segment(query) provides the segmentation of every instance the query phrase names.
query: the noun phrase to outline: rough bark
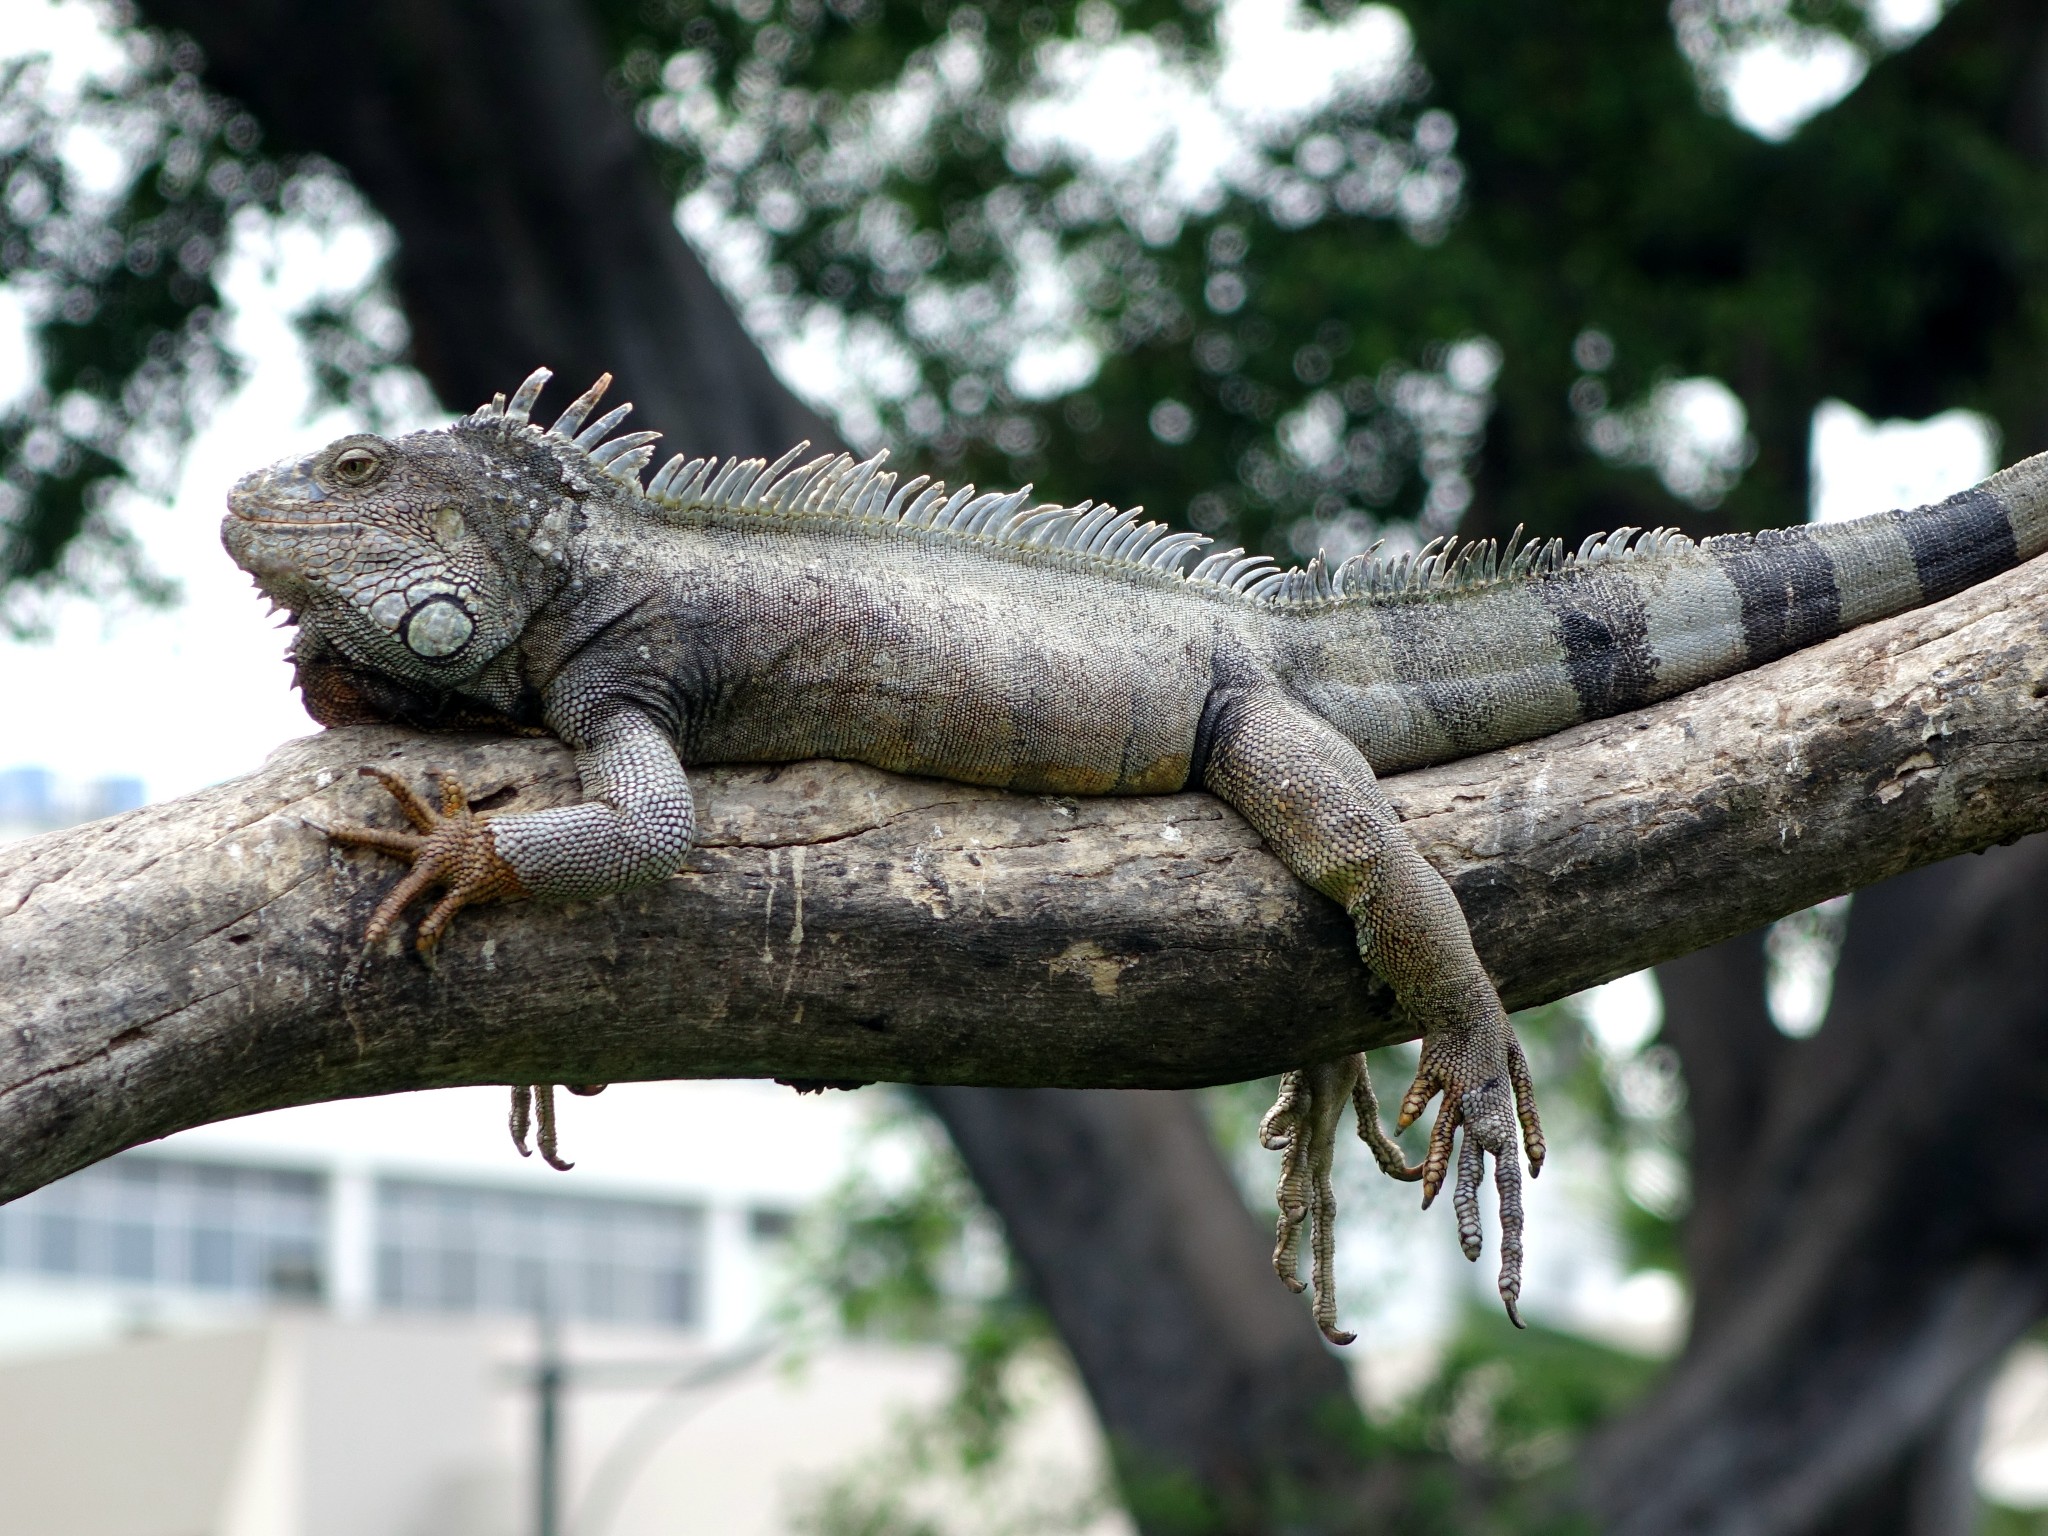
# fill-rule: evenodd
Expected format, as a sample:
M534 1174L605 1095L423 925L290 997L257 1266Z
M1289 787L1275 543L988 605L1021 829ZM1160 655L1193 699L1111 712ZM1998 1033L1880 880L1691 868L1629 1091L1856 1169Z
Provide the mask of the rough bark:
M1949 1536L1969 1529L1975 1508L1967 1472L1987 1378L2006 1349L2048 1309L2048 1200L2037 1172L2048 1149L2038 1089L2048 1068L2048 963L2038 939L2048 915L2048 840L1914 873L1858 895L1825 1027L1782 1052L1747 1162L1726 1198L1742 1213L1720 1250L1722 1302L1701 1319L1682 1362L1653 1396L1610 1430L1585 1463L1591 1499L1614 1536L1792 1536Z
M307 822L392 816L381 790L348 770L371 757L411 774L454 767L478 796L544 804L573 794L564 752L549 742L414 737L360 727L299 742L254 776L165 805L16 845L0 855L0 1166L0 1193L15 1194L125 1145L203 1121L294 1102L462 1082L752 1076L1030 1086L1183 1087L1255 1076L1405 1034L1357 962L1342 914L1295 882L1229 811L1202 794L1127 801L1035 799L827 764L703 773L705 844L680 877L617 899L569 907L522 905L465 914L432 972L392 941L344 987L356 931L393 870L379 857L337 855ZM2047 560L1950 599L1641 713L1389 782L1413 836L1459 891L1486 962L1512 1007L1552 999L1912 866L2015 837L2048 822Z

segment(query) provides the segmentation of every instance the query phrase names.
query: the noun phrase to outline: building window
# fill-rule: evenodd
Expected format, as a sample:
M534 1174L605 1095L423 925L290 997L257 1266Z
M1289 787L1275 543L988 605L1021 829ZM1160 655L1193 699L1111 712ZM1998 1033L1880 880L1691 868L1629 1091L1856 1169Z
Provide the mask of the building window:
M187 1288L251 1296L317 1296L322 1290L325 1179L313 1173L186 1161L129 1153L76 1173L0 1208L0 1271L114 1281L130 1285Z
M145 1283L154 1276L155 1233L151 1227L124 1220L113 1225L111 1229L112 1253L111 1274L118 1279Z
M75 1216L66 1212L49 1212L41 1215L37 1223L39 1240L36 1256L36 1267L44 1272L54 1274L75 1274L79 1272L79 1222Z
M380 1179L375 1186L374 1255L377 1301L386 1309L454 1314L526 1314L548 1307L564 1318L693 1329L703 1321L705 1216L693 1203L530 1194L508 1189L409 1179ZM327 1291L330 1190L325 1174L125 1152L0 1207L0 1272L133 1287L182 1289L222 1296L316 1303Z
M700 1325L704 1227L701 1207L663 1202L551 1196L414 1180L386 1179L377 1186L377 1269L380 1305L388 1309L475 1313L531 1313L545 1306L570 1319L691 1328Z

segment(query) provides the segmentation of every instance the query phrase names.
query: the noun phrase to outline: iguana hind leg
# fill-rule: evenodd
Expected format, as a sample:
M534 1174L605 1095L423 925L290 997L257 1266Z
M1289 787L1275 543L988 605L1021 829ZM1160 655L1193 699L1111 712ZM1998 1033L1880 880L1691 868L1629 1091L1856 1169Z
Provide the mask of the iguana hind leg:
M1290 1073L1261 1133L1269 1146L1284 1150L1277 1271L1291 1283L1303 1222L1310 1226L1319 1323L1337 1340L1331 1257L1335 1206L1329 1173L1343 1100L1356 1097L1361 1133L1386 1171L1421 1179L1427 1206L1445 1183L1458 1130L1465 1132L1453 1197L1462 1249L1475 1261L1481 1248L1477 1193L1487 1153L1494 1157L1503 1231L1499 1293L1517 1324L1522 1249L1521 1162L1515 1140L1518 1118L1533 1174L1541 1169L1544 1147L1525 1056L1474 950L1464 916L1446 882L1414 849L1361 753L1327 722L1276 690L1249 690L1218 695L1209 708L1204 785L1239 810L1297 875L1344 906L1356 924L1360 955L1393 989L1408 1019L1424 1036L1417 1076L1402 1103L1400 1127L1413 1123L1433 1096L1442 1095L1424 1163L1410 1170L1378 1126L1377 1108L1359 1056Z

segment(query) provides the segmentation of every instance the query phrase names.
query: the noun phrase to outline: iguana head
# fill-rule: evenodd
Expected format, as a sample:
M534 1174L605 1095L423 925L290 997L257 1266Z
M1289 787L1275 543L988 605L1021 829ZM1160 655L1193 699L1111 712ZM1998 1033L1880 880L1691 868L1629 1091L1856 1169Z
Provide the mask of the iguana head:
M445 677L451 685L483 665L514 637L507 623L509 584L498 561L474 528L476 472L447 434L428 432L389 440L366 434L347 435L314 454L247 475L232 489L222 537L229 552L269 597L348 656L378 670L409 678Z
M609 381L608 375L577 401L551 434L526 425L526 413L548 375L542 369L515 396L516 422L510 419L503 397L447 429L388 439L363 433L347 436L310 455L251 473L233 486L221 536L231 556L302 626L359 666L438 690L457 688L512 643L551 583L561 579L565 553L589 496L619 484L574 435ZM624 413L616 410L596 425L608 431ZM629 434L628 450L656 436Z

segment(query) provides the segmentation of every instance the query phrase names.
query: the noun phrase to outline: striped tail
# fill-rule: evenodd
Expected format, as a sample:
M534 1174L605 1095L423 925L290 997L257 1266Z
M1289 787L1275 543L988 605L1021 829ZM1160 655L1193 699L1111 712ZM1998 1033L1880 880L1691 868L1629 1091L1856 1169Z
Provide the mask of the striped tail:
M1582 721L1620 714L1756 667L1865 623L1938 601L2048 550L2048 454L2023 462L1940 504L1836 523L1713 537L1698 544L1664 529L1636 540L1627 528L1568 557L1551 545L1519 560L1485 560L1469 580L1461 563L1421 581L1368 581L1368 595L1295 608L1268 602L1277 668L1290 690L1363 750L1377 772L1396 772L1536 739Z
M1746 665L1758 665L1861 624L1941 600L2048 550L2048 453L2024 461L1941 503L1835 523L1707 539L1701 547L1731 582L1739 599Z

